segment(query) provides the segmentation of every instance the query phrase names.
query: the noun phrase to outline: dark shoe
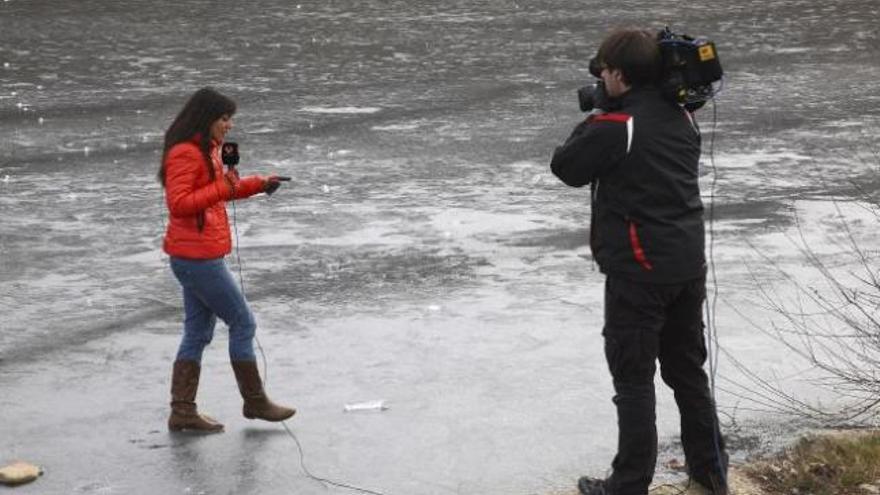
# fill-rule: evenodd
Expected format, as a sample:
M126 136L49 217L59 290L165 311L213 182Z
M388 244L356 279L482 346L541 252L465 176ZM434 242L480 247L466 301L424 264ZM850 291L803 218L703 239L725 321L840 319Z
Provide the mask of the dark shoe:
M729 493L728 486L726 482L726 477L714 472L706 473L698 475L692 475L692 480L701 485L709 495L728 495Z
M262 419L267 421L276 422L286 420L295 414L296 410L273 403L265 394L256 361L232 361L232 365L241 394L244 401L243 416L249 419Z
M209 416L199 414L195 401L200 375L200 363L193 361L179 360L174 362L171 389L171 413L168 420L168 427L170 431L175 432L187 430L209 433L223 432L224 426Z
M581 495L611 495L605 488L606 485L605 480L583 476L578 481L578 489Z

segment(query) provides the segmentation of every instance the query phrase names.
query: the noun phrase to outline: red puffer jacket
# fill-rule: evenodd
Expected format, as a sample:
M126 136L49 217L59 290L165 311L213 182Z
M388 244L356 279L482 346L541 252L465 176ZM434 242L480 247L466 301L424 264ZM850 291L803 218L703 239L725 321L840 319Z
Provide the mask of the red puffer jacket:
M211 259L226 256L231 250L231 238L225 202L231 199L242 199L264 191L265 180L259 176L251 176L240 179L233 190L225 180L219 154L219 143L212 143L211 154L215 180L211 180L203 155L196 141L177 143L168 152L165 163L165 194L169 217L163 245L164 252L172 256L190 259Z

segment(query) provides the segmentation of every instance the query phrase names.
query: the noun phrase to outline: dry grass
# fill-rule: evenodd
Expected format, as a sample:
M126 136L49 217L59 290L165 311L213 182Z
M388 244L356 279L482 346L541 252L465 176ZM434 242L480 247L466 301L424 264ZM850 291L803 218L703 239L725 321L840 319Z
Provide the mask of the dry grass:
M760 485L767 495L797 494L824 495L861 495L880 492L880 431L843 432L808 436L774 458L743 467L743 471Z

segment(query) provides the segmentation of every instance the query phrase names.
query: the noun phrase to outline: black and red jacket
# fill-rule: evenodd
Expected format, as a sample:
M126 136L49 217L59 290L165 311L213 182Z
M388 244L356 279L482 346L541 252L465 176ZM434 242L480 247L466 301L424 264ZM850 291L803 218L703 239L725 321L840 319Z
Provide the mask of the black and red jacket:
M551 171L565 183L573 187L592 186L590 244L592 253L602 272L650 283L676 283L694 279L706 274L703 210L699 187L700 136L690 114L679 105L665 98L655 88L633 88L617 100L614 112L592 115L576 127L566 142L555 150L551 163Z

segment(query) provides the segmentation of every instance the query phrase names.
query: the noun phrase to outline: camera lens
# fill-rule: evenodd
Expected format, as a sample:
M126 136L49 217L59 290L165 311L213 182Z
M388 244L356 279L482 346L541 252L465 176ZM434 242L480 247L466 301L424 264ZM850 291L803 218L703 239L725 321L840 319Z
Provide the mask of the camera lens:
M593 99L594 86L587 86L580 88L577 92L579 107L582 112L588 112L592 110L595 106L594 97Z

